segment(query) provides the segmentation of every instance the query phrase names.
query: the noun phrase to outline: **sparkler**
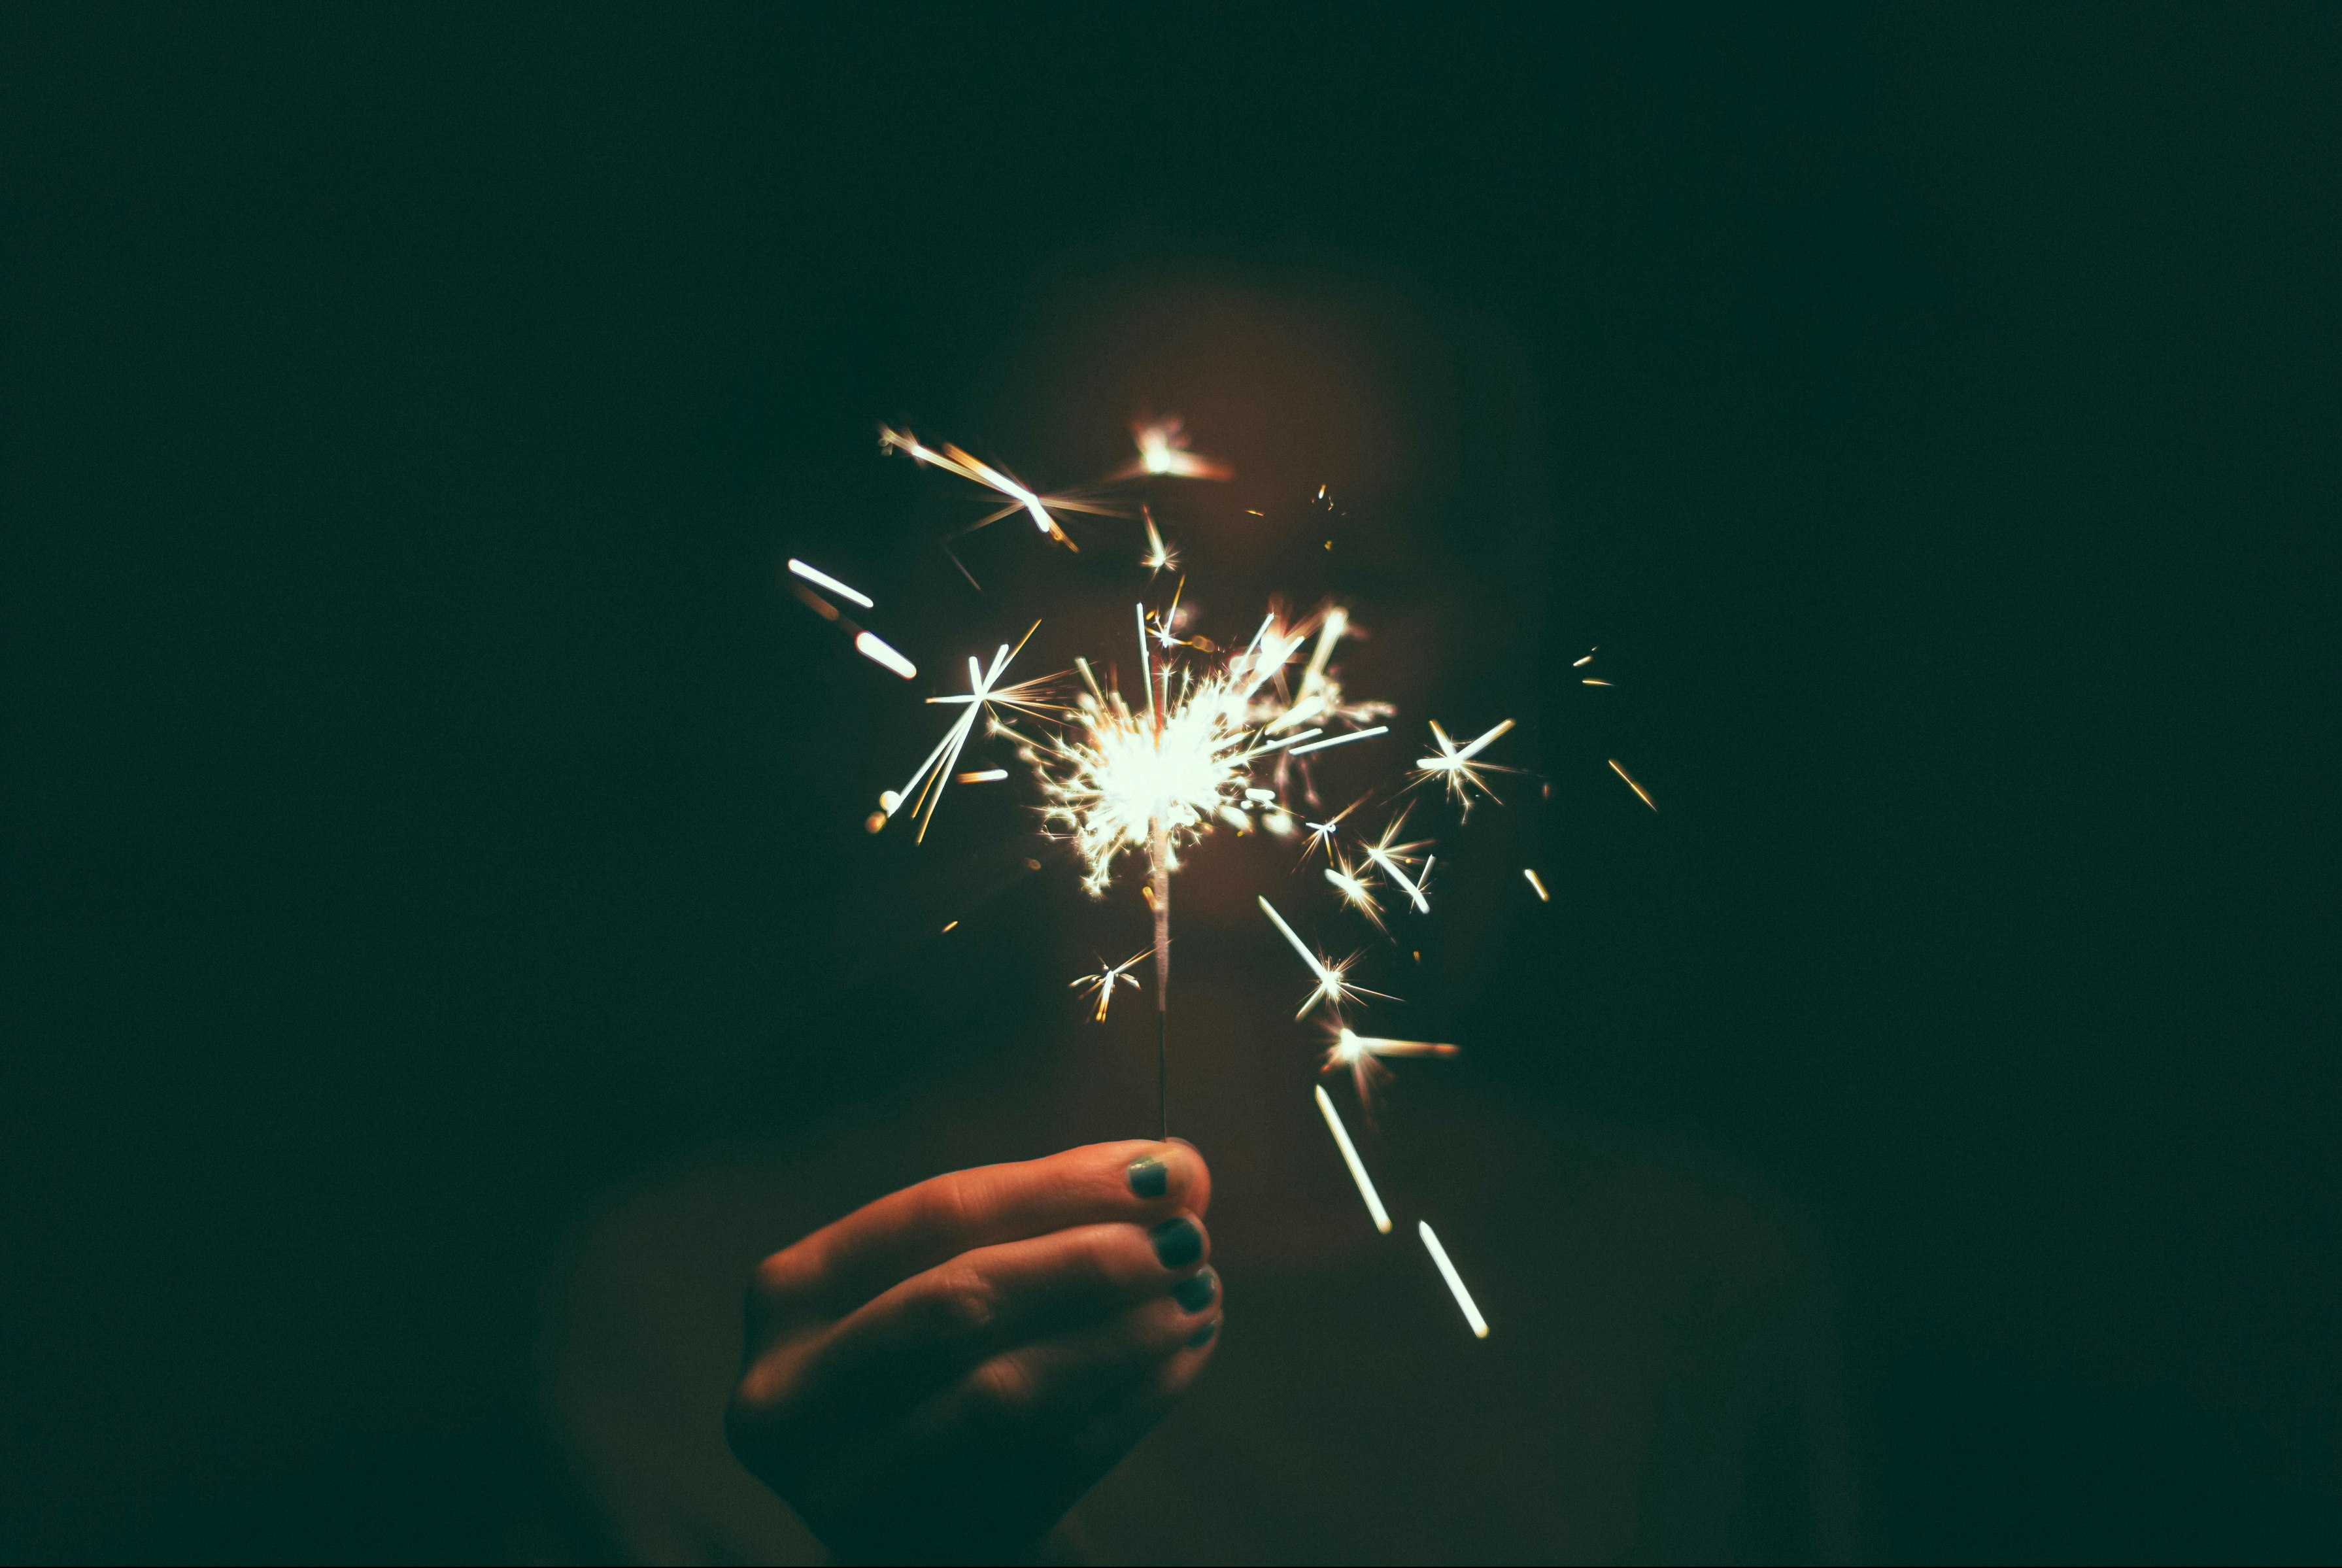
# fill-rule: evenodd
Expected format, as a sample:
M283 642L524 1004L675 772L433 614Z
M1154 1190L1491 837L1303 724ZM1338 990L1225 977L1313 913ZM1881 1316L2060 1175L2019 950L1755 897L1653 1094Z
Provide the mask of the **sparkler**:
M1219 822L1246 830L1252 822L1243 807L1277 799L1276 790L1252 783L1255 762L1321 735L1317 725L1270 739L1291 724L1294 706L1276 701L1273 684L1306 638L1279 626L1276 614L1266 616L1248 644L1216 667L1174 669L1175 652L1207 645L1176 636L1176 591L1172 605L1150 621L1143 603L1133 606L1142 706L1098 684L1086 659L1076 662L1085 685L1071 724L1053 734L1026 734L1003 722L998 727L1016 737L1042 787L1046 828L1071 841L1087 866L1085 885L1102 894L1126 850L1145 855L1153 919L1158 1024L1158 1092L1167 1129L1167 1010L1171 881L1181 851ZM1341 612L1330 610L1303 685L1326 715L1329 695L1340 705L1326 661L1335 641L1324 630ZM1352 991L1336 984L1336 997Z
M1216 827L1294 834L1295 797L1321 813L1308 758L1389 734L1392 705L1346 694L1336 657L1345 640L1365 636L1343 605L1330 604L1297 624L1273 607L1241 649L1226 650L1197 631L1182 635L1183 578L1162 611L1134 605L1136 680L1126 690L1109 665L1104 684L1086 657L1073 660L1078 689L1060 676L1007 684L1006 673L1039 625L983 663L969 656L967 690L926 699L962 710L901 789L883 793L874 833L908 805L923 841L947 785L1006 782L1007 768L959 765L978 723L1011 743L1040 787L1043 831L1073 847L1089 893L1102 895L1131 858L1140 863L1154 929L1150 946L1071 981L1102 1025L1120 988L1141 989L1133 969L1152 954L1157 1015L1158 1099L1167 1133L1167 1016L1172 879L1184 856ZM1426 916L1434 839L1405 840L1410 805L1400 807L1374 839L1336 844L1368 794L1321 821L1309 818L1299 866L1322 848L1322 875L1339 903L1388 936L1386 914L1400 898ZM1327 1042L1320 1074L1347 1070L1371 1130L1376 1088L1390 1076L1389 1059L1455 1057L1456 1044L1358 1034L1344 1015L1367 999L1397 1000L1351 978L1365 949L1337 961L1306 942L1264 894L1260 909L1314 978L1295 1018L1322 1010ZM1048 541L1076 550L1060 514L1130 517L1130 511L1086 493L1045 494L962 449L881 426L881 445L986 489L1001 504L958 532L972 532L1021 511ZM1460 746L1435 721L1428 725L1436 754L1416 759L1406 791L1434 781L1466 820L1476 801L1498 799L1487 775L1516 771L1483 756L1515 724L1507 718ZM1134 424L1138 461L1111 480L1229 478L1227 466L1195 454L1178 420ZM820 614L855 633L859 651L907 680L917 667L813 590L870 610L872 599L806 562L790 559L791 587ZM1392 1221L1324 1084L1312 1094L1378 1232L1389 1233ZM1489 1330L1428 1223L1417 1230L1476 1337ZM1154 576L1180 564L1149 506L1136 508L1147 547L1138 562ZM1654 810L1650 796L1613 760L1611 767ZM1522 872L1542 902L1549 894L1533 868ZM1290 682L1286 673L1306 647L1307 657Z

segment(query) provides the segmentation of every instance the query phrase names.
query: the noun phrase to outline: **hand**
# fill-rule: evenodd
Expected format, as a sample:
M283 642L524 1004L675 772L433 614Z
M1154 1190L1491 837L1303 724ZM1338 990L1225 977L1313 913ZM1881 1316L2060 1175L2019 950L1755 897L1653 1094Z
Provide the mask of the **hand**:
M1202 1157L1187 1144L1127 1142L1079 1147L1040 1160L952 1173L884 1197L763 1261L750 1283L746 1366L727 1413L727 1437L743 1463L785 1498L833 1552L848 1558L916 1560L1014 1555L1029 1547L1153 1425L1196 1376L1214 1349L1221 1295L1203 1225L1211 1180Z

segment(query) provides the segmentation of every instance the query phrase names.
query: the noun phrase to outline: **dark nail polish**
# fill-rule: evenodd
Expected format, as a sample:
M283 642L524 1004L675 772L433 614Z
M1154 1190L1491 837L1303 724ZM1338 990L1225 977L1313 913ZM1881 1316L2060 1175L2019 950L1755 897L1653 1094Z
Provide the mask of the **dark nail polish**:
M1200 1348L1209 1343L1218 1332L1220 1323L1216 1320L1206 1324L1187 1339L1186 1347L1192 1349Z
M1203 1253L1203 1235L1193 1221L1182 1214L1151 1229L1150 1240L1161 1264L1167 1269L1182 1269L1196 1262Z
M1201 1311L1210 1304L1217 1293L1216 1271L1207 1265L1197 1273L1174 1285L1169 1293L1184 1311L1192 1313Z
M1133 1191L1144 1199L1160 1197L1167 1191L1168 1168L1162 1161L1152 1156L1145 1156L1128 1165L1126 1174Z

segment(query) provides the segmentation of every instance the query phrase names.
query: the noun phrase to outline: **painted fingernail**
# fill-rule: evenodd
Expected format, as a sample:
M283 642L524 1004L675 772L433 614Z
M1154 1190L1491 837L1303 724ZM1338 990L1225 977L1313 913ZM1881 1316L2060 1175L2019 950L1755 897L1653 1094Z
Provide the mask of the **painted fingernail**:
M1217 1277L1215 1270L1207 1265L1197 1273L1174 1285L1169 1293L1184 1311L1191 1313L1198 1312L1209 1305L1217 1293Z
M1167 1269L1181 1269L1197 1261L1204 1252L1202 1233L1191 1219L1181 1215L1156 1226L1149 1233L1152 1244L1161 1264Z
M1126 1173L1131 1188L1138 1195L1144 1198L1161 1197L1167 1190L1169 1168L1163 1161L1152 1156L1146 1156L1129 1164Z
M1188 1349L1200 1348L1210 1343L1218 1331L1220 1325L1218 1320L1215 1320L1196 1331L1186 1343Z

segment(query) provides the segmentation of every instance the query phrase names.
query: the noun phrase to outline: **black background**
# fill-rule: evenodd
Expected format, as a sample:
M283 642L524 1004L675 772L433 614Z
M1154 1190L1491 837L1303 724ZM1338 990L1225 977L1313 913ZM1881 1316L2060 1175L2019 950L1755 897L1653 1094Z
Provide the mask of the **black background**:
M539 1473L526 1409L535 1290L558 1237L593 1191L668 1154L853 1085L802 1076L785 1043L832 1006L796 929L846 840L788 831L822 759L786 722L808 622L772 576L830 474L868 464L874 419L974 397L1052 271L1147 263L1331 268L1469 305L1517 338L1542 401L1556 636L1634 650L1638 766L1669 810L1588 832L1570 942L1572 1050L1528 1087L1595 1115L1689 1136L1758 1172L1817 1222L1838 1272L1869 1541L1887 1556L2325 1557L2342 1552L2342 1363L2333 1332L2336 898L2323 784L2336 748L2332 579L2337 25L2330 11L1833 13L1797 20L1408 19L1343 8L1010 17L985 12L378 13L16 8L0 25L4 94L5 989L0 1549L11 1556L494 1553Z

